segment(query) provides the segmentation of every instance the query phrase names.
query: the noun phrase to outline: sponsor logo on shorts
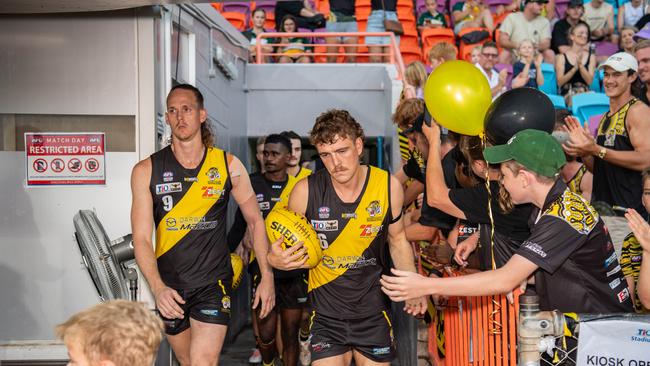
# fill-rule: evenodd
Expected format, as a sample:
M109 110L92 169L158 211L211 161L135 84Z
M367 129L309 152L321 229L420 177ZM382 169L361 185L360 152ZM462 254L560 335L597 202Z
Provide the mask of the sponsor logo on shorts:
M171 182L173 183L168 183L160 184L156 185L155 190L156 188L156 194L159 195L182 191L182 184L179 182Z
M605 267L607 267L614 262L617 258L616 252L613 252L605 261Z
M256 195L256 197L258 202L260 202L264 201L264 194L260 194L262 193Z
M606 277L609 277L621 271L621 269L620 265L617 265L616 267L606 273Z
M266 202L259 202L259 206L260 210L269 210L270 208L270 204L267 200Z
M618 299L620 303L622 303L629 298L629 292L628 288L625 288L617 294Z
M169 171L167 171L163 173L163 181L166 182L170 182L174 180L173 177L173 172Z
M330 208L325 206L323 206L318 209L318 214L319 218L324 219L328 219L330 215Z
M323 265L330 269L355 269L364 267L377 265L377 258L369 258L367 259L363 256L341 256L335 257L327 256L323 256L322 261Z
M318 353L323 351L332 347L333 346L329 343L325 342L317 342L319 343L315 343L311 344L311 348L313 352Z
M372 351L373 355L383 355L390 354L391 350L390 347L380 347L376 348L373 348Z
M539 244L528 241L524 241L523 246L525 248L543 258L544 258L548 255L547 254Z
M621 281L621 279L620 278L616 278L616 279L612 281L609 283L609 287L612 289L614 289L620 285Z
M360 237L376 237L378 233L382 232L383 226L383 225L374 226L370 224L364 224L359 227L361 230Z
M338 220L311 220L311 223L313 227L316 231L337 231L339 227L338 224Z
M202 309L200 312L205 315L212 316L219 316L220 313L219 310L215 309Z
M357 218L357 214L354 212L350 213L342 213L341 217L344 219L355 219Z

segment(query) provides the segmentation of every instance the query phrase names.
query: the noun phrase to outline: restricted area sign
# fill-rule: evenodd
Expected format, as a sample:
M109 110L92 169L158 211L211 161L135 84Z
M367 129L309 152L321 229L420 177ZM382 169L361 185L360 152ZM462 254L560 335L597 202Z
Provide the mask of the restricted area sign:
M105 133L25 133L26 173L28 186L57 185L104 185L106 181L105 172Z

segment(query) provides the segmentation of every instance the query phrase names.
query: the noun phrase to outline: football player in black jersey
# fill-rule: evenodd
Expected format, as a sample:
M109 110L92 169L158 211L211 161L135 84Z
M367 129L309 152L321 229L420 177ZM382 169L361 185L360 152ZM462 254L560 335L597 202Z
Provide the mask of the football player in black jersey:
M171 145L138 163L133 170L131 184L133 197L131 215L133 238L136 260L149 285L165 325L167 337L181 365L217 365L230 317L230 292L232 273L225 235L226 209L230 193L238 204L254 237L255 251L258 256L262 279L255 298L254 307L261 306L260 317L266 317L275 304L273 273L266 260L266 254L269 246L261 214L245 168L238 158L214 147L201 92L194 86L184 84L173 87L167 98L166 120L172 131ZM151 240L154 224L156 229L155 252Z
M395 267L407 271L415 272L414 256L410 243L406 240L401 216L403 193L400 183L387 172L378 168L360 164L364 136L362 128L346 110L331 110L319 115L309 137L316 148L326 168L319 171L296 183L289 200L289 209L305 215L317 232L323 254L321 262L309 271L309 294L313 311L311 317L311 347L312 365L349 365L353 357L357 365L388 365L395 354L392 326L389 314L390 302L380 291L379 278L389 265L389 254ZM269 261L274 267L288 270L303 267L305 251L301 243L284 251L277 242L272 245ZM407 301L405 307L411 314L422 314L426 309L426 299L423 297Z

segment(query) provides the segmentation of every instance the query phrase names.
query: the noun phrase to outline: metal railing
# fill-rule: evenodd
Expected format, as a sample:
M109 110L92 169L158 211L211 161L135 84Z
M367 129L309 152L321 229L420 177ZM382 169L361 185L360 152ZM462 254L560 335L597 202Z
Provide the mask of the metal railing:
M274 57L287 56L286 54L276 51L277 47L285 47L290 45L285 43L273 43L273 39L292 38L305 38L312 41L308 43L301 44L306 48L313 48L315 51L295 52L289 56L294 57L306 56L319 58L326 57L336 57L336 58L349 56L362 57L369 57L373 56L384 57L388 57L389 63L395 65L398 73L398 79L402 81L405 67L395 35L390 32L306 32L281 33L268 32L257 35L256 44L256 63L260 64L264 63L268 57ZM359 52L359 49L364 49L369 46L376 46L362 43L338 43L334 44L316 43L312 39L324 38L357 37L357 39L368 36L385 37L390 37L390 42L386 45L376 45L386 50L386 52L375 53L365 52ZM345 49L350 48L357 48L356 52L338 52L341 47ZM264 46L271 46L274 50L273 52L264 52ZM327 52L327 48L336 48L336 52ZM268 41L262 45L264 39ZM321 51L324 47L325 51Z

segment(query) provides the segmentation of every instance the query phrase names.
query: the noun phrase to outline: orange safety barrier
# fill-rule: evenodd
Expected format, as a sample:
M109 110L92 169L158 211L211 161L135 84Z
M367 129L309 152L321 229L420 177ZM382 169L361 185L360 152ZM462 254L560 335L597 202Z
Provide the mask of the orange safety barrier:
M436 328L438 319L429 326L429 354L434 356L434 365L455 366L515 366L517 362L517 355L516 348L517 336L516 332L519 310L519 303L518 298L521 292L518 288L513 292L514 304L510 304L504 295L472 297L450 297L443 312L445 345L445 358L439 358L436 346ZM457 272L450 276L461 276Z
M303 43L306 48L314 47L314 52L296 52L290 56L307 56L322 60L324 56L342 56L349 55L356 56L358 59L370 56L380 56L389 58L389 63L395 65L398 73L398 79L402 80L404 73L404 62L396 39L393 33L389 32L311 32L277 33L267 32L257 35L256 44L256 62L259 64L264 63L268 56L283 56L283 53L274 51L270 53L264 52L262 45L262 39L267 39L266 45L276 47L288 46L288 44L274 43L274 39L289 38L302 38L311 39L333 37L359 37L359 39L369 36L390 37L390 43L385 48L388 52L374 53L367 52L367 45L362 43L346 44L331 44L329 45L313 43ZM327 52L323 46L329 46L339 48L359 47L356 53Z

